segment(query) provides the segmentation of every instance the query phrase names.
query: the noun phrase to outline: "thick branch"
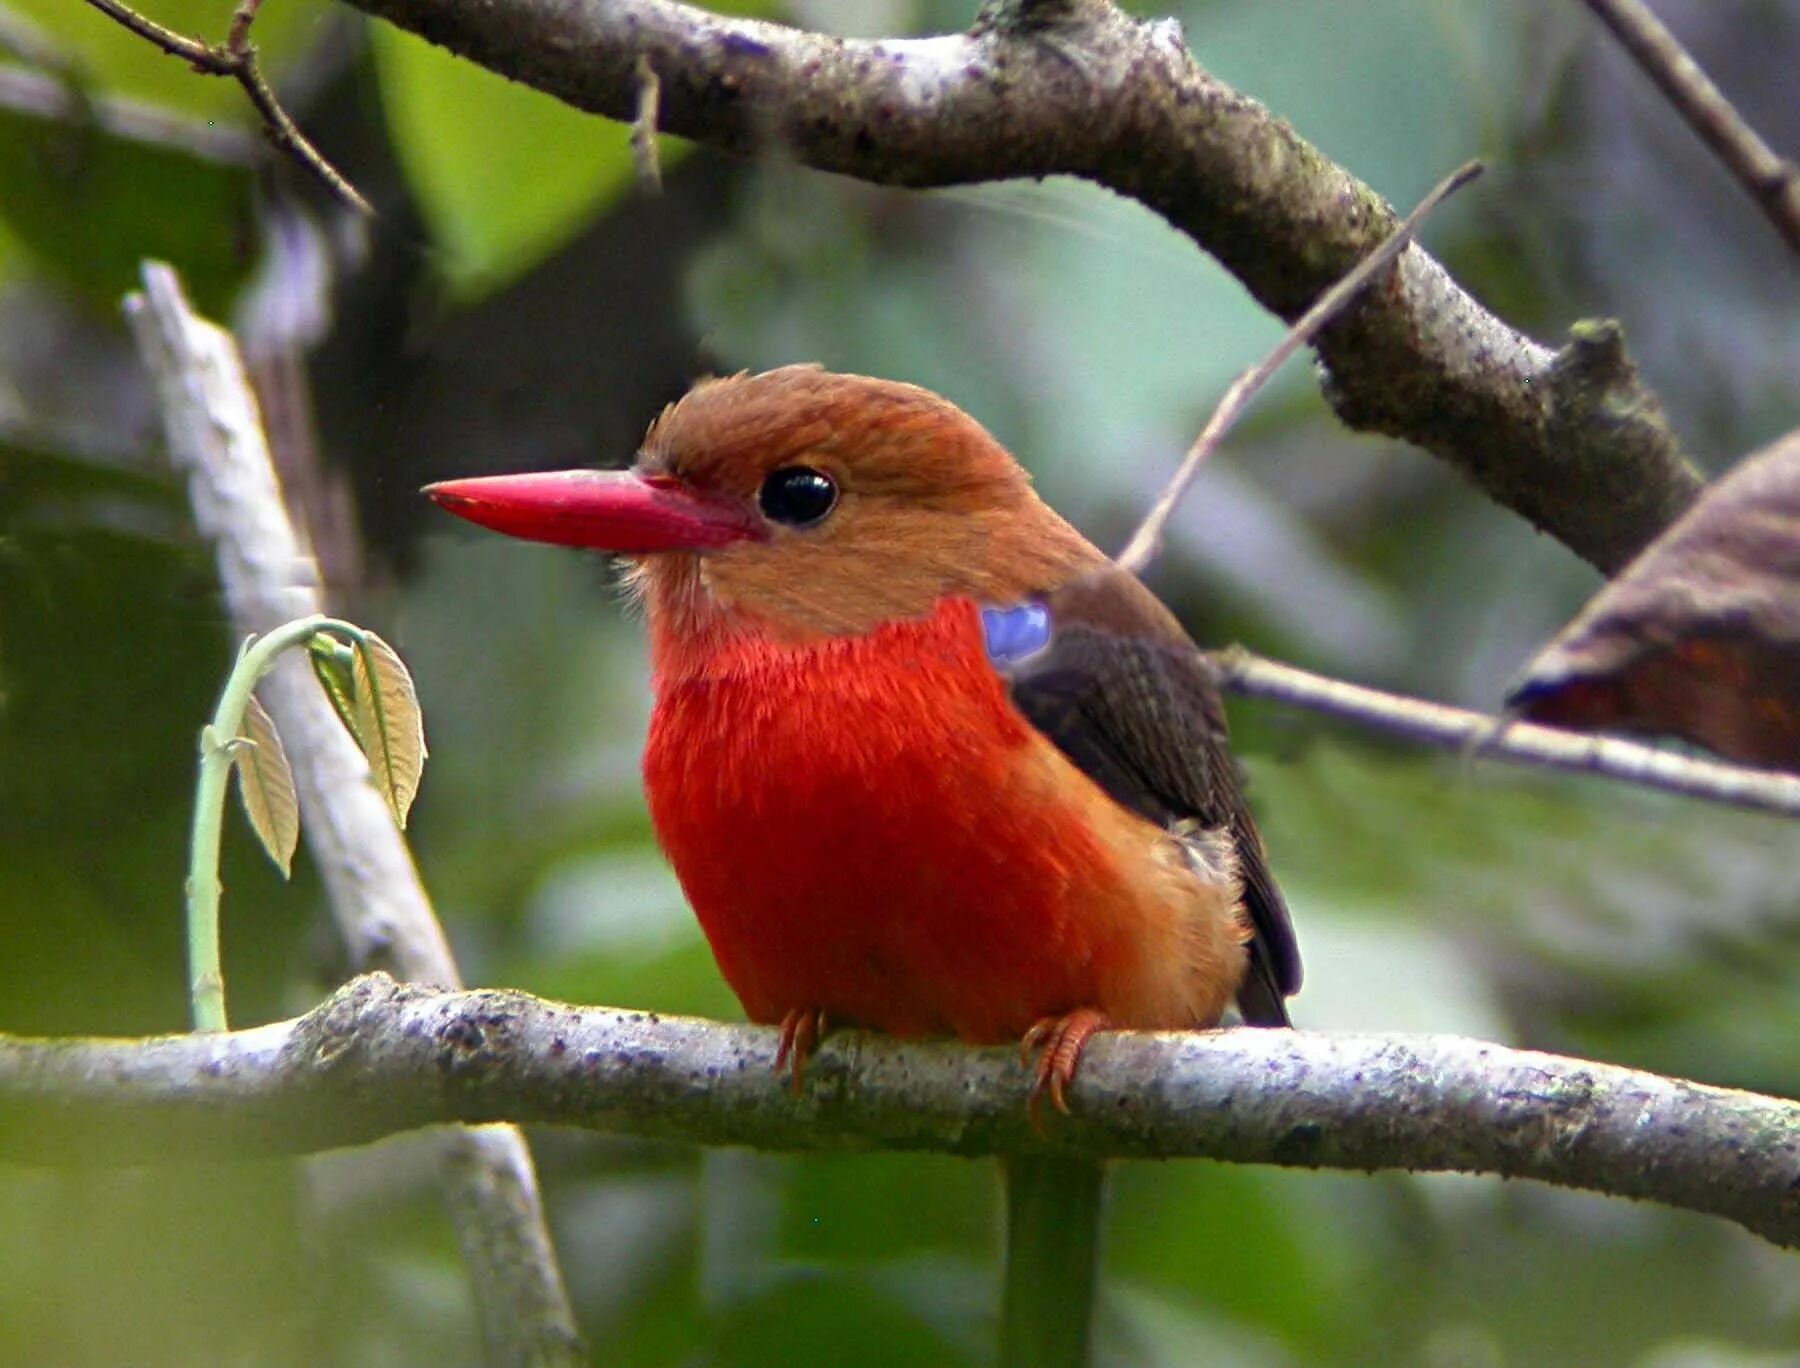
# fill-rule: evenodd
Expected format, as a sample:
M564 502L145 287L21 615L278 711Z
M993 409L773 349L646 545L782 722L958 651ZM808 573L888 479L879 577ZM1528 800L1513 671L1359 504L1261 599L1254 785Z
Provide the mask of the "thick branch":
M1800 1104L1630 1070L1453 1037L1338 1035L1266 1030L1099 1036L1071 1093L1074 1114L1035 1134L1025 1116L1029 1078L1010 1049L978 1050L849 1031L832 1034L809 1065L800 1099L772 1076L775 1031L601 1008L579 1008L505 991L453 992L399 984L379 974L354 981L304 1018L241 1032L131 1040L0 1040L0 1156L36 1164L172 1162L319 1151L437 1122L510 1120L768 1149L914 1148L952 1153L1049 1152L1097 1157L1198 1157L1309 1168L1447 1170L1526 1177L1723 1216L1780 1245L1800 1246Z
M1194 62L1175 23L1138 23L1103 0L991 5L970 34L879 42L838 40L761 22L716 16L669 0L621 0L577 6L553 0L350 0L357 6L578 107L629 123L637 112L642 60L659 80L659 128L740 153L774 147L812 166L882 183L921 187L1060 173L1082 176L1144 202L1220 259L1264 305L1290 322L1395 228L1395 215L1377 194L1322 155L1262 106L1221 84ZM1607 572L1617 569L1691 501L1700 484L1610 330L1602 329L1557 355L1521 336L1462 291L1436 261L1415 245L1391 278L1319 339L1333 405L1350 426L1409 439L1456 465L1489 492Z

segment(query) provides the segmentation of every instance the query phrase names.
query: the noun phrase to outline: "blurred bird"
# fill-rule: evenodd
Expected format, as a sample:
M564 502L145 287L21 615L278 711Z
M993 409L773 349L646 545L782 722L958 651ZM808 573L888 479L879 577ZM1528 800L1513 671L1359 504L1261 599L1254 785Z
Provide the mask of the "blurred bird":
M1300 975L1295 940L1227 750L1224 711L1197 649L1165 607L1039 499L1023 469L981 426L943 398L909 385L797 366L701 383L654 422L629 472L572 471L448 481L426 491L449 512L510 535L626 556L647 611L655 701L643 769L653 823L725 976L752 1020L782 1025L778 1066L791 1065L797 1087L808 1053L831 1022L906 1035L952 1034L978 1044L1017 1041L1036 1057L1032 1115L1043 1096L1062 1111L1087 1038L1099 1028L1212 1028L1234 998L1246 1023L1281 1026Z

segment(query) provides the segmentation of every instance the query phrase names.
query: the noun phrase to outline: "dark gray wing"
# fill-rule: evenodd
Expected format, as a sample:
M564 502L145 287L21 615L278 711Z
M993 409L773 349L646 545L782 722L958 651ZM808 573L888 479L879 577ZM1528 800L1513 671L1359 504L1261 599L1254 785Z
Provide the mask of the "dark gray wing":
M1288 911L1268 869L1264 848L1244 799L1239 772L1229 750L1223 705L1198 649L1165 607L1127 572L1109 566L1025 604L983 611L990 658L1009 682L1013 701L1023 714L1118 803L1163 826L1190 819L1204 828L1227 830L1236 846L1252 930L1249 971L1237 999L1245 1021L1257 1025L1289 1025L1284 999L1298 989L1302 972Z

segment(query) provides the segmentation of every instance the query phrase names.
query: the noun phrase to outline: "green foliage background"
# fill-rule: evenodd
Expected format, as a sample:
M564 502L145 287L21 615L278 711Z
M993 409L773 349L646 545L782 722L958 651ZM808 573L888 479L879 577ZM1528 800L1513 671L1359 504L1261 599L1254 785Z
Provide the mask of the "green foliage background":
M1032 467L1048 497L1103 544L1118 545L1225 385L1279 331L1208 258L1137 206L1058 180L919 196L662 145L682 232L646 228L623 133L315 0L275 0L257 22L262 51L299 83L322 46L345 42L333 154L394 189L313 378L328 455L360 488L376 569L340 606L399 645L419 682L434 756L413 821L418 856L471 978L584 1001L736 1015L649 833L634 767L648 705L639 635L596 563L419 519L410 491L426 478L508 465L623 463L638 429L691 373L811 360L932 385L977 414ZM141 256L175 260L206 305L228 316L255 266L268 193L252 175L60 124L0 112L0 1029L136 1033L184 1027L178 900L195 739L232 652L208 558L158 453L154 419L115 317ZM1309 965L1295 1017L1306 1027L1462 1031L1794 1094L1800 1005L1793 827L1588 783L1457 764L1271 708L1233 705L1240 746ZM1496 169L1427 228L1429 245L1501 313L1548 340L1585 312L1616 311L1693 448L1719 464L1793 424L1800 310L1772 234L1577 13L1470 0L1190 0L1181 13L1201 62L1266 103L1402 208L1472 153ZM1773 1366L1800 1357L1793 1261L1716 1222L1490 1180L1307 1174L1174 1163L1122 1168L1112 1209L1102 1354L1111 1364ZM477 1358L468 1291L421 1152L405 1140L312 1161L88 1173L0 1168L0 1364L437 1364ZM999 1192L991 1166L907 1155L790 1159L552 1133L536 1137L556 1233L595 1361L621 1365L980 1364L991 1340ZM1235 639L1313 667L1482 707L1595 585L1591 572L1416 452L1341 432L1298 365L1197 485L1154 580L1203 642ZM303 1010L340 972L305 856L282 886L239 826L228 837L226 934L233 1019L247 1023ZM235 88L194 76L69 0L13 0L92 91L249 129ZM1782 146L1797 118L1776 93L1800 49L1792 7L1685 8L1703 57ZM796 3L789 17L873 34L961 26L969 5ZM216 4L166 0L156 17L200 34L223 23ZM485 423L452 424L432 396L487 388ZM475 335L476 358L431 379L450 340ZM595 394L617 395L626 428L588 413ZM387 313L355 291L390 270ZM578 293L562 284L573 260L600 261ZM643 304L643 274L672 282L667 301ZM360 374L333 346L395 368Z

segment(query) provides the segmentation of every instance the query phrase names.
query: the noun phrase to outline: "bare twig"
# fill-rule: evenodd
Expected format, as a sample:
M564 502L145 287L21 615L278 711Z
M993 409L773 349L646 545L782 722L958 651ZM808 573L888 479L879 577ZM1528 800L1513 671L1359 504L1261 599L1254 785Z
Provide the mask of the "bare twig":
M88 0L89 4L160 49L187 62L198 74L230 77L242 87L263 120L264 131L275 146L296 161L347 207L372 218L375 212L357 190L311 143L287 114L262 73L255 46L248 37L260 0L244 0L234 12L227 39L223 44L209 44L160 25L119 0Z
M160 25L117 0L89 0L90 4L124 27L171 55L178 56L206 74L225 74L223 68L219 67L214 49L202 41L193 39Z
M1285 703L1428 744L1527 765L1591 774L1722 804L1800 817L1800 777L1681 756L1655 747L1504 719L1347 683L1260 658L1233 647L1212 656L1221 687L1232 693Z
M1211 455L1257 394L1295 351L1311 342L1320 331L1350 305L1375 276L1389 266L1406 249L1422 220L1450 195L1477 177L1483 169L1481 162L1473 160L1454 171L1429 192L1385 241L1318 298L1259 363L1239 375L1227 390L1170 481L1117 558L1119 565L1139 575L1160 550L1165 525L1201 464Z
M234 1033L127 1040L0 1040L0 1157L40 1164L175 1162L318 1151L443 1121L518 1121L773 1150L890 1149L1124 1157L1189 1157L1312 1168L1462 1171L1525 1177L1719 1215L1777 1244L1800 1248L1799 1103L1456 1037L1334 1034L1250 1029L1183 1033L1101 1033L1090 1045L1071 1093L1073 1115L1038 1133L1027 1119L1028 1076L1010 1048L979 1049L851 1031L833 1032L812 1060L799 1097L770 1076L777 1031L551 1002L510 991L445 992L371 976L354 981L302 1019Z
M226 46L230 52L243 52L249 46L249 30L261 8L262 0L241 0L233 12L232 21L227 33Z
M647 55L641 55L635 68L639 83L637 106L631 126L630 141L637 178L642 189L648 193L660 193L662 181L656 140L661 92L660 82Z
M187 476L197 524L215 545L223 587L238 631L261 634L286 621L320 612L316 567L302 548L282 506L256 408L230 335L193 315L168 267L145 266L144 293L126 302L135 335L158 384L171 455ZM404 845L369 776L367 764L299 657L282 660L258 689L287 748L300 795L304 834L319 866L354 964L390 963L405 977L453 987L460 982L456 966ZM520 1134L508 1127L444 1131L436 1144L445 1193L470 1270L491 1360L496 1365L585 1363L541 1211L529 1153Z
M1607 26L1693 130L1754 199L1791 249L1800 253L1800 166L1776 153L1747 122L1682 45L1642 0L1584 0L1588 8Z

